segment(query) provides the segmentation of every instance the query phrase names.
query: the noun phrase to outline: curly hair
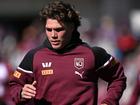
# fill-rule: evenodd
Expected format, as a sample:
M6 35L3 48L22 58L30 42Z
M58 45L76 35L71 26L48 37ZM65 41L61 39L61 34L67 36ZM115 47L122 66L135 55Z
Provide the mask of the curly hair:
M41 19L45 22L46 22L46 19L49 18L55 19L59 21L61 24L64 23L74 23L75 27L76 28L80 26L81 24L79 13L76 11L74 9L71 5L58 0L56 1L55 1L51 3L48 4L48 6L46 6L43 8L42 9L40 12Z

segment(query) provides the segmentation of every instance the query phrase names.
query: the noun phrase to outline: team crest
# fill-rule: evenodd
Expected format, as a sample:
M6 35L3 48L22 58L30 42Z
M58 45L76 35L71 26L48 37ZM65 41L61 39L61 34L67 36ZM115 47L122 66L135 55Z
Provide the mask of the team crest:
M82 69L84 66L84 58L74 58L74 66L78 69Z

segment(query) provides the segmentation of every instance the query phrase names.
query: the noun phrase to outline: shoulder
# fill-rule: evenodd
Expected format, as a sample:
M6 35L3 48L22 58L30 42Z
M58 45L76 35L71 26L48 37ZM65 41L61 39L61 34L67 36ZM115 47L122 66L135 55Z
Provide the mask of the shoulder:
M22 62L24 61L28 61L27 60L29 61L32 60L36 52L37 52L41 49L38 47L37 48L31 49L28 51L27 52L23 58Z
M32 56L33 58L34 54L35 54L39 51L44 48L42 45L41 46L34 48L28 51L25 56L31 57Z
M111 57L112 56L108 53L107 52L104 48L96 46L94 46L93 48L92 46L92 51L95 57L95 68L97 69L104 65L108 60L109 62L109 60Z
M28 51L24 57L19 65L19 67L25 70L32 70L33 68L33 64L32 66L33 62L34 56L36 53L36 52L40 51L41 48L42 50L42 46L35 48Z
M96 57L111 58L109 57L112 56L108 53L107 52L104 48L96 46L95 46L91 48L93 49L92 50Z

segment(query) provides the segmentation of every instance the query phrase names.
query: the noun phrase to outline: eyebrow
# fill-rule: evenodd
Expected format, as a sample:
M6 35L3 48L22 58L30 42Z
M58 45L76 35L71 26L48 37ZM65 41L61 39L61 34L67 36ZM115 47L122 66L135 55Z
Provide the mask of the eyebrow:
M46 30L50 32L53 30L55 30L57 32L63 31L64 29L64 27L52 28L50 28L46 27Z

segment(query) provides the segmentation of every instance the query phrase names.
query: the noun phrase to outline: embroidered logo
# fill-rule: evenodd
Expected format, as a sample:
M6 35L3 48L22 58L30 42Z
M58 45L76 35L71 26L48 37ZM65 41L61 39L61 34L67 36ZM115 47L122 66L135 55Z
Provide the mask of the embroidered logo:
M47 75L46 76L54 74L53 73L53 69L51 68L52 64L52 62L44 62L46 63L42 63L42 67L45 69L41 70L41 75L45 75L43 76Z
M47 70L42 70L41 73L43 75L52 75L53 74L53 70L51 69Z
M13 75L14 77L19 78L20 78L21 74L20 72L16 70Z
M44 68L51 67L52 63L53 62L45 62L47 63L42 63L42 67Z
M84 58L74 58L74 66L78 69L82 69L84 66Z
M81 76L79 77L83 78L83 75L84 71L81 72L83 73L81 73L77 71L75 71L75 74Z

